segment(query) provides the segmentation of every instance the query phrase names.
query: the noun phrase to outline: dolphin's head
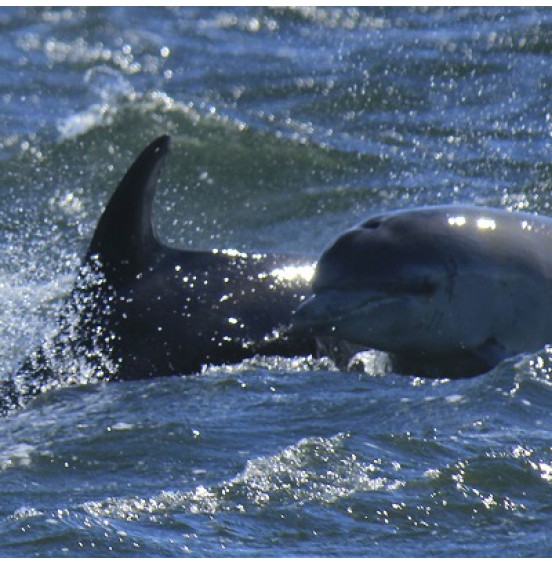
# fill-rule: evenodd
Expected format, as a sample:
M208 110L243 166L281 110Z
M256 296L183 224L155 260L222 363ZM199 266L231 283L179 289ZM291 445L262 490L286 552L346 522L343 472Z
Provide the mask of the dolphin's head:
M422 209L415 212L397 212L372 217L357 227L343 234L325 250L318 262L312 284L313 296L302 305L297 312L294 323L297 329L311 332L318 336L333 336L372 348L388 351L400 351L417 350L431 340L429 333L452 291L455 271L465 254L463 248L451 248L450 225L443 213L425 213Z

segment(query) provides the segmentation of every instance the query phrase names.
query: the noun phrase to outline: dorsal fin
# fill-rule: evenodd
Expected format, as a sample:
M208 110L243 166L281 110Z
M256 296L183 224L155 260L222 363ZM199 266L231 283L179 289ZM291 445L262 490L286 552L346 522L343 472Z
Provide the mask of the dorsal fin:
M119 277L137 273L147 265L155 251L161 247L152 220L152 207L157 183L165 157L169 153L170 137L165 135L158 138L143 150L126 173L106 207L99 221L85 259L95 256L99 257L103 267L107 272L115 274Z

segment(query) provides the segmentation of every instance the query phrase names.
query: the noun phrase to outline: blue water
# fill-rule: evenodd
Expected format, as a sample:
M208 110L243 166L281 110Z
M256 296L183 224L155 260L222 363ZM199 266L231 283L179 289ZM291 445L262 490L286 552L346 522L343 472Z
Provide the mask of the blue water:
M341 231L375 211L439 203L472 203L551 214L552 12L548 9L166 8L81 8L61 9L0 8L0 320L0 369L6 377L16 369L24 355L55 328L56 312L69 289L103 206L132 158L158 134L169 133L174 141L156 203L156 223L165 242L192 248L237 248L245 250L319 252ZM232 366L206 366L201 373L146 381L60 386L0 422L0 556L552 556L552 355L548 349L506 361L488 374L459 382L384 374L370 356L363 371L339 372L328 359L257 358Z

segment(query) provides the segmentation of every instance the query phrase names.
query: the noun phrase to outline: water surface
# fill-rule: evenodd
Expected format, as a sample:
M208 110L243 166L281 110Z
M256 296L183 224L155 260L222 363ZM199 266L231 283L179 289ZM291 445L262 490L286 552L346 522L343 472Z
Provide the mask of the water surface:
M55 327L56 311L69 289L103 206L132 158L157 135L169 132L174 142L156 204L156 223L165 242L186 247L318 253L340 232L373 212L430 204L471 203L550 214L550 137L552 129L552 13L547 9L159 8L0 9L0 316L0 369L5 377L17 367L25 353ZM13 556L547 556L552 554L549 526L552 513L552 395L550 352L546 350L507 361L488 374L464 381L431 380L381 373L376 363L363 372L339 372L328 360L258 358L232 366L206 367L201 373L146 381L86 385L55 389L0 422L0 555Z

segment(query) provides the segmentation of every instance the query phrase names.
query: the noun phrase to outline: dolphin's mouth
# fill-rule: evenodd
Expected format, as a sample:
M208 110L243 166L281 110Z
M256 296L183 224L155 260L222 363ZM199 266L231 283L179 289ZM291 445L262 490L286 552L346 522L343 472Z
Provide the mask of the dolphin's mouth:
M401 296L395 296L384 293L377 293L366 291L325 290L313 295L300 306L293 317L292 325L296 330L304 332L312 332L319 335L326 335L334 332L336 327L346 321L374 314L376 309L401 300Z

